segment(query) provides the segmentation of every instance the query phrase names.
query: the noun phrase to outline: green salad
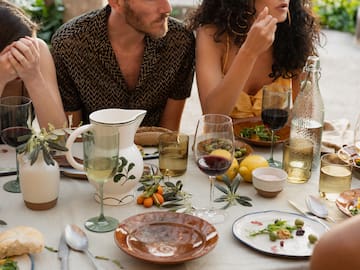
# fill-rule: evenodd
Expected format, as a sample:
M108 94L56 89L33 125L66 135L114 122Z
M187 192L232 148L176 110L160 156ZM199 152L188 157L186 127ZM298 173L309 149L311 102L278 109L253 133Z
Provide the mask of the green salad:
M0 260L0 270L19 270L18 265L17 267L17 262L11 259L8 258Z
M269 128L267 128L263 125L256 125L258 126L244 128L240 131L240 135L241 137L253 140L266 141L271 141L271 132ZM276 135L274 137L274 141L277 141L280 137Z

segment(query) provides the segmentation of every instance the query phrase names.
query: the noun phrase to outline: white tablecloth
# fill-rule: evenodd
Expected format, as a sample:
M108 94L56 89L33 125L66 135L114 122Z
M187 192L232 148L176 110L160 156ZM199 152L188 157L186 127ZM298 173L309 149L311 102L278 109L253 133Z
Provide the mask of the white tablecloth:
M242 195L246 195L252 198L253 207L234 206L228 209L228 215L225 223L215 225L219 234L219 240L214 250L202 257L179 265L163 266L147 263L131 257L121 251L114 242L114 232L104 233L95 233L86 231L89 238L90 247L89 248L94 255L101 256L120 261L124 268L130 270L157 269L192 270L271 269L277 270L286 269L308 269L308 260L297 260L268 256L253 250L239 242L232 234L232 224L239 217L247 213L266 210L279 210L297 212L288 204L287 200L291 199L305 209L305 196L309 194L317 195L318 181L318 170L316 170L307 184L294 184L286 183L285 189L275 198L268 199L258 196L252 184L241 182L238 192ZM15 176L0 177L0 218L6 221L9 225L0 227L0 231L19 225L31 226L38 229L44 234L46 246L57 249L60 235L66 224L73 223L83 228L83 223L87 218L98 215L100 210L99 204L93 199L94 189L87 181L62 177L60 185L60 192L57 205L52 209L45 211L33 211L26 208L22 199L22 195L5 192L2 188L3 184ZM193 193L193 206L207 206L209 198L209 183L206 176L197 167L190 153L187 174L178 178L184 182L184 190ZM134 201L129 204L122 206L105 206L105 215L115 216L121 221L133 215L147 211L159 210L155 207L149 209L139 206ZM36 270L60 269L60 262L57 258L57 253L51 252L46 249L41 253L33 256ZM92 265L84 254L77 252L70 252L70 269L93 269ZM329 202L330 215L339 221L348 218L336 208L335 204ZM268 158L269 148L255 148L255 152ZM98 261L104 264L105 269L118 269L112 262ZM275 150L275 158L282 159L282 150L280 145ZM9 161L8 156L0 152L0 158L2 165ZM360 181L354 177L352 184L353 188L360 187ZM158 160L150 160L152 164L157 164ZM333 224L325 222L330 226Z

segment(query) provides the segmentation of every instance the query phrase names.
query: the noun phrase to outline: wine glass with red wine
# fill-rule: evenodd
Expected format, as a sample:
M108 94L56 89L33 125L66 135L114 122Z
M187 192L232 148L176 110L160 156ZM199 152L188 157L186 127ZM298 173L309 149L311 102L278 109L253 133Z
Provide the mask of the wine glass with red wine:
M30 138L32 134L31 125L32 119L32 102L29 98L22 96L10 96L8 97L4 97L0 99L0 132L1 138L3 142L12 147L16 148L16 161L17 175L15 180L8 181L3 187L6 191L14 193L20 193L19 173L18 166L17 156L18 152L17 147L27 142Z
M273 155L274 141L275 131L281 129L287 123L289 114L290 106L291 91L287 88L285 88L282 86L269 88L264 86L263 90L262 103L262 108L261 117L264 125L270 128L271 132L271 152L270 157L268 160L270 166L280 168L282 167L282 163L280 161L274 160Z
M225 210L215 208L213 204L214 200L214 182L217 175L224 174L229 168L232 162L234 155L234 139L232 119L226 115L216 114L207 114L202 116L198 122L194 142L194 150L196 162L199 169L209 177L210 183L210 203L208 208L204 209L198 209L194 210L193 214L206 220L212 223L222 223L225 219Z

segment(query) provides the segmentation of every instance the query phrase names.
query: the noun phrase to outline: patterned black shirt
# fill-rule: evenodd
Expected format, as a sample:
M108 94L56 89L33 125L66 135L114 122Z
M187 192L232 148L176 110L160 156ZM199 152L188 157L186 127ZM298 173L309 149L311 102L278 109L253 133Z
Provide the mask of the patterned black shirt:
M71 111L82 110L84 123L88 122L88 117L91 112L105 108L146 109L147 113L142 123L143 126L158 126L168 98L179 100L184 99L190 96L194 72L194 55L195 39L193 33L186 30L182 23L169 17L169 30L165 37L158 39L154 39L145 35L145 43L144 54L138 81L135 89L128 89L127 85L120 69L108 37L107 22L111 9L108 5L105 8L87 13L68 22L61 27L52 38L52 54L56 65L59 87L65 111Z

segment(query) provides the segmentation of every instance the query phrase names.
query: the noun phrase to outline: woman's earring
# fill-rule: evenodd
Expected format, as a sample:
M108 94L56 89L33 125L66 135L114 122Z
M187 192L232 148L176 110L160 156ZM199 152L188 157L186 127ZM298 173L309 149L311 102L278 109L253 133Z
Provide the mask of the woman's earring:
M287 12L288 22L288 24L291 25L291 15L289 9Z

